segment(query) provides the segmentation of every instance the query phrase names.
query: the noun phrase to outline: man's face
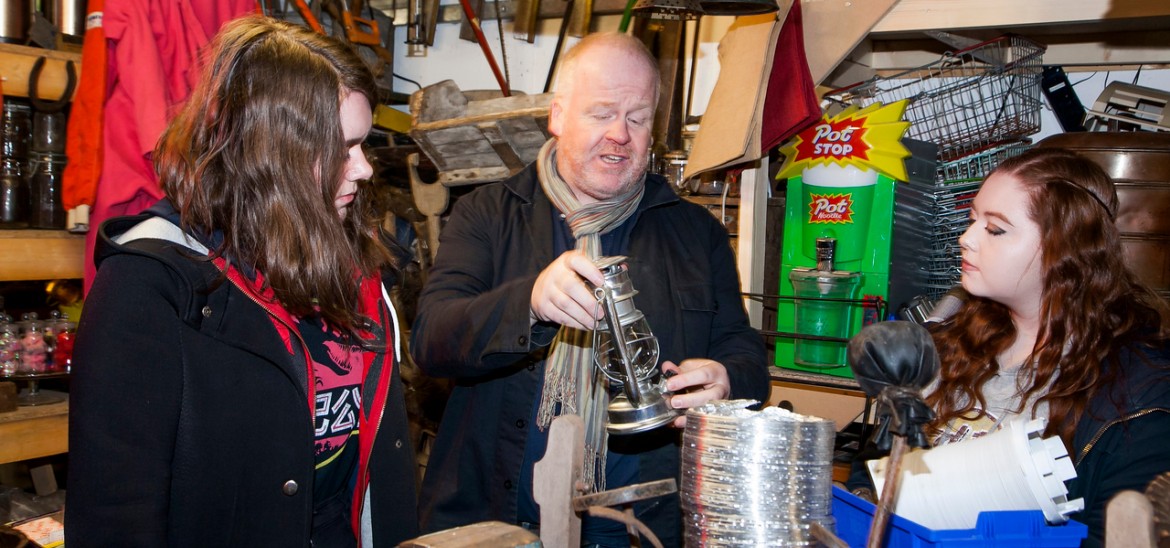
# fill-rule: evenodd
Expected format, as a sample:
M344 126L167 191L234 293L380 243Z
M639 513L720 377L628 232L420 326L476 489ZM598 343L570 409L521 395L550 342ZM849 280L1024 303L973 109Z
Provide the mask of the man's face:
M600 47L584 53L578 60L576 76L570 88L555 98L550 106L549 130L558 138L557 170L583 205L608 199L623 193L639 182L646 169L654 119L657 80L652 70L641 59L613 48Z

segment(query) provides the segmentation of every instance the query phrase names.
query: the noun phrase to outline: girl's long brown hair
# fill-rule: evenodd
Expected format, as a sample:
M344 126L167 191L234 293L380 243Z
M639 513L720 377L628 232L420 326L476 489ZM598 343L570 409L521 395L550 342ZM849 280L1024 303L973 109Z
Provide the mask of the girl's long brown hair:
M1097 164L1071 151L1054 148L1035 148L1000 164L991 174L1013 175L1030 194L1029 217L1040 227L1043 285L1037 342L1027 362L1035 364L1029 384L1024 387L1024 401L1046 401L1050 407L1046 435L1059 435L1070 448L1077 423L1098 389L1124 375L1117 360L1119 350L1129 345L1166 340L1167 305L1127 267L1115 221L1119 202L1111 179ZM927 399L939 413L932 426L940 429L952 420L962 417L974 418L976 406L986 408L986 402L979 390L1000 369L996 357L1011 344L1016 334L1007 307L987 299L972 297L962 311L933 332L942 363L939 388ZM1051 383L1048 393L1040 393Z
M378 96L373 75L351 47L292 23L251 15L227 24L213 41L203 62L202 75L187 103L168 127L154 151L154 161L164 192L180 213L184 230L222 236L222 243L212 252L232 263L259 271L281 305L296 316L318 314L331 324L349 333L366 323L359 313L359 275L373 275L379 267L392 266L390 255L379 240L367 185L363 183L344 220L339 219L334 200L342 179L347 152L340 120L340 103L346 93L361 93L374 105Z

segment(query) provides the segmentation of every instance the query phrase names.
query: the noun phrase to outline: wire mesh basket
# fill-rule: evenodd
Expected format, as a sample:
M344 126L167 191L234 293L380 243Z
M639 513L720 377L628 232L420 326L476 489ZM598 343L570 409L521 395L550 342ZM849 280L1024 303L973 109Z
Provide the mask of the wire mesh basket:
M950 184L963 183L971 181L982 181L1001 161L1021 154L1031 146L1031 141L1026 138L1012 142L998 143L990 147L947 162L941 163L938 167L936 180L940 184Z
M857 84L829 92L826 97L841 104L864 106L877 102L887 104L908 98L905 120L912 122L906 136L939 145L939 160L946 162L1004 142L1016 141L1040 130L1042 56L1046 47L1023 37L1009 34L944 55L936 62L886 77L879 76Z
M1008 143L1001 143L968 155L938 165L935 180L931 183L910 181L897 187L894 221L897 231L891 258L891 278L912 280L924 289L923 296L932 302L960 281L961 261L958 240L968 227L971 204L984 178L1005 159L1019 155L1032 145L1029 140L1019 140Z

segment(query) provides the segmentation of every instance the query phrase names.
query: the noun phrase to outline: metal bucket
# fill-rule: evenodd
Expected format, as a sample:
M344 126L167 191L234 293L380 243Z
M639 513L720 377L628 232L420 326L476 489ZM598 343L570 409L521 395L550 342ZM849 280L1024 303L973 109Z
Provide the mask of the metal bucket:
M42 0L42 9L44 10L46 19L50 20L60 30L63 35L75 37L83 37L86 28L87 0Z
M22 44L26 42L30 26L33 0L1 0L0 5L0 42Z
M1116 225L1121 232L1123 249L1130 267L1141 279L1165 297L1170 298L1170 132L1079 132L1053 135L1043 140L1036 146L1059 147L1076 151L1097 163L1115 180L1119 203Z

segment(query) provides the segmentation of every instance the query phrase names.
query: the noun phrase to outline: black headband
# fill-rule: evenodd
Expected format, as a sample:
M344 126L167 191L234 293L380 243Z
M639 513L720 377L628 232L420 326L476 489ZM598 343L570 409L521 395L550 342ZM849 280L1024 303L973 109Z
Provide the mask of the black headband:
M1107 218L1111 221L1115 221L1115 215L1103 199L1094 192L1084 186L1081 185L1067 179L1059 178L1054 179L1050 179L1049 182L1056 182L1065 184L1077 189L1087 194L1091 197L1099 204L1106 214Z

